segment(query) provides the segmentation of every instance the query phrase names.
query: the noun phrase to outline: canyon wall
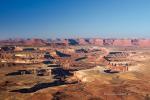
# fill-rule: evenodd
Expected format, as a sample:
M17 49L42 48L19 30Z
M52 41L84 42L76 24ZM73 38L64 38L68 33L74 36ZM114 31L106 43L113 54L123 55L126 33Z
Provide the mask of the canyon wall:
M105 46L130 46L145 47L150 47L150 39L111 39L95 38L80 38L76 39L72 38L73 39L60 39L49 41L51 40L35 39L20 39L20 40L18 39L14 40L16 39L12 40L14 39L2 40L0 41L0 45L32 45L30 46L38 45L36 46L41 45L53 44L58 43L63 43L67 45L90 45Z

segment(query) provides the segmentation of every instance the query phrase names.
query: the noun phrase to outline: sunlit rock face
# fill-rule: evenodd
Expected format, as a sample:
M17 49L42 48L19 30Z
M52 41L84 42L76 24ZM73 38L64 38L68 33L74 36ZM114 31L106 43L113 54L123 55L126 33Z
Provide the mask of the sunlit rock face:
M140 39L139 42L139 46L142 47L150 47L150 39Z
M28 39L24 41L24 44L27 45L45 45L44 40L40 39Z
M92 38L93 39L89 39L89 43L92 44L94 44L95 40Z
M85 40L87 39L80 38L79 40L78 38L78 42L81 46L82 45L90 44Z
M132 46L131 41L130 39L118 39L114 40L114 41L113 45L116 46Z
M95 39L95 44L98 45L102 46L103 44L103 39Z
M108 46L113 46L113 44L115 40L113 39L103 39L103 45Z
M89 43L95 45L103 46L103 39L99 38L91 38L93 39L89 39Z
M67 39L63 39L62 42L66 45L70 44L69 43Z

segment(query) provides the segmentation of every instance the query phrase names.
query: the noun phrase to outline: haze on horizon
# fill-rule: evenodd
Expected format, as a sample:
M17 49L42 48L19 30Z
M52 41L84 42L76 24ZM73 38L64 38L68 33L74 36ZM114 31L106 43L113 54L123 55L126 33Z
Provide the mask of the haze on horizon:
M150 23L150 0L0 0L0 39L7 38L17 38L15 37L24 38L30 38L34 37L43 38L57 38L88 37L86 38L92 37L125 38L134 38L132 37L141 38L150 38L150 27L149 29Z

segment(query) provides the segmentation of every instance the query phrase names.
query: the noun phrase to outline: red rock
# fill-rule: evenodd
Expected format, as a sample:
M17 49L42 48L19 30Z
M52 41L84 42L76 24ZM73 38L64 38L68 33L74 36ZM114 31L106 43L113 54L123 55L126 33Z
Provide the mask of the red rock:
M139 46L139 39L131 39L131 42L132 46Z
M95 39L91 39L90 38L89 43L96 45L98 45L102 46L103 44L103 39L97 38L93 38Z
M115 39L104 39L103 42L104 45L107 46L113 46L114 40Z
M41 39L28 39L24 41L24 45L45 45L44 41Z
M84 40L86 39L81 38L79 40L78 38L78 43L81 45L85 45L89 43Z
M150 47L150 39L140 39L139 42L139 46L142 47Z
M116 39L113 44L115 46L132 46L131 41L130 39Z

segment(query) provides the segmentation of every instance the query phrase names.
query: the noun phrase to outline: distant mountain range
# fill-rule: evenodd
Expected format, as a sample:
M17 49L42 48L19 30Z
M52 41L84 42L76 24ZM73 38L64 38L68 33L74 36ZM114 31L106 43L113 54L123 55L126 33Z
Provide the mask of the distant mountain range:
M30 39L12 39L0 40L0 44L1 46L4 45L19 45L34 46L44 46L53 44L57 44L62 45L60 44L71 45L92 45L107 46L135 46L146 47L150 47L150 39L116 39L106 38L108 39L100 38L86 38L70 39L54 39L56 40L48 39L43 39L34 38Z

